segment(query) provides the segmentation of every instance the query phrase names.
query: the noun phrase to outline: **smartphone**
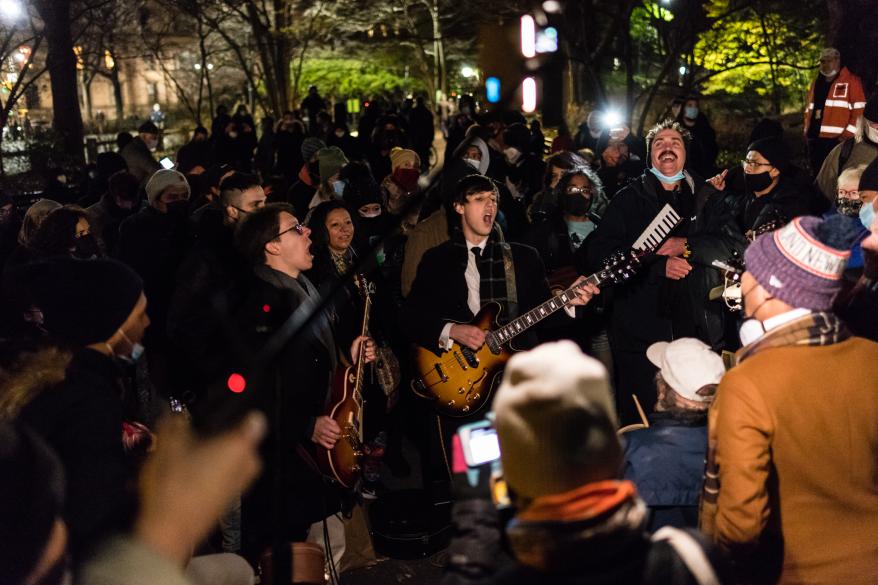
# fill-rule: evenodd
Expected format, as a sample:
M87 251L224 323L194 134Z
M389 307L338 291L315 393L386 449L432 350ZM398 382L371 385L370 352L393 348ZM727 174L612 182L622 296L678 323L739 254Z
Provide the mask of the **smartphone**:
M496 430L488 420L484 420L461 427L458 431L466 465L471 468L480 466L486 463L494 462L500 458L500 446Z
M164 157L159 161L163 168L166 169L171 169L174 167L174 163L170 158L166 157Z

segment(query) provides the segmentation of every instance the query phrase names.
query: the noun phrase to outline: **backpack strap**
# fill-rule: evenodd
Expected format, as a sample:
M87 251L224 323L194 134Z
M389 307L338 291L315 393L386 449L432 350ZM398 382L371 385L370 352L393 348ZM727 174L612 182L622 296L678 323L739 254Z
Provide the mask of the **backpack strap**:
M651 539L653 542L666 541L675 551L699 585L720 585L719 579L715 572L702 547L695 538L683 530L671 527L665 526L654 533Z

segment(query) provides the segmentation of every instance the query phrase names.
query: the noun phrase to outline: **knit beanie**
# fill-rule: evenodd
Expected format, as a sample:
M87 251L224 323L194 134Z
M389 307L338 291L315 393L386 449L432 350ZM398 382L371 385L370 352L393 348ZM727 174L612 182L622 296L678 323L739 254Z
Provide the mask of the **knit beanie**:
M320 179L322 181L326 181L332 176L338 173L341 169L348 161L342 150L334 146L319 149L317 154L318 158Z
M73 347L81 347L108 340L126 321L135 307L143 290L143 281L133 270L118 261L101 259L85 260L70 258L54 258L22 268L23 287L28 292L33 303L43 314L43 326L55 339Z
M755 151L759 153L773 166L783 173L787 170L790 160L789 152L783 140L776 137L767 137L755 141L748 146L747 151Z
M748 271L769 294L795 308L803 308L818 311L827 311L831 309L833 299L840 289L842 276L853 245L862 230L859 219L841 215L834 215L824 220L814 217L798 217L779 230L759 236L745 251L745 263Z
M180 185L185 187L187 192L187 199L191 194L191 190L185 176L178 171L170 169L161 169L152 174L145 187L148 201L151 205L157 200L166 189Z
M50 199L40 199L31 205L26 211L17 239L18 243L25 246L29 246L34 235L47 216L54 210L63 207L60 203Z
M569 340L544 344L530 351L516 354L509 362L494 401L495 423L500 444L503 471L510 488L523 497L530 498L566 492L588 483L617 478L622 462L622 450L616 434L616 416L609 390L606 370L598 361L583 354L577 345Z
M866 120L873 122L878 122L878 90L875 90L867 100L863 114Z
M408 162L413 164L412 168L419 169L421 163L418 154L412 150L395 147L390 152L390 157L392 172L396 171L404 163Z
M858 188L860 192L867 191L878 191L878 158L875 158L866 168L861 175Z
M62 465L55 454L36 434L19 424L0 423L0 541L3 545L0 549L0 572L4 583L24 583L41 558L48 543L56 520L62 516L65 489Z
M301 148L301 152L304 162L307 164L319 150L327 147L324 141L315 137L307 137L302 143Z

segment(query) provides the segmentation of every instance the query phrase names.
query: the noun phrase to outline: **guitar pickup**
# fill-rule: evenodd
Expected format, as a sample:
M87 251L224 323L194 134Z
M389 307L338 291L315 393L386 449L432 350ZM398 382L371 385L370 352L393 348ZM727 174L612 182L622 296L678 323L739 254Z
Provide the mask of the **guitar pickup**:
M448 381L448 377L447 376L444 372L441 364L438 363L434 365L434 368L437 374L440 378L443 383Z
M477 358L473 351L466 347L462 347L461 352L464 358L471 368L477 368L479 363Z

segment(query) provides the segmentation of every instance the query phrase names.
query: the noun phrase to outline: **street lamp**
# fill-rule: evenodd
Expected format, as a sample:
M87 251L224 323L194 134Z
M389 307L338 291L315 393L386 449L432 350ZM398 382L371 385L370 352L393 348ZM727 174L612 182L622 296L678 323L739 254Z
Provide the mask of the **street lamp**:
M13 21L19 19L23 14L23 6L19 0L0 0L0 15L4 20Z
M468 79L475 76L476 75L476 71L472 68L468 66L463 66L461 69L461 74L463 77Z

